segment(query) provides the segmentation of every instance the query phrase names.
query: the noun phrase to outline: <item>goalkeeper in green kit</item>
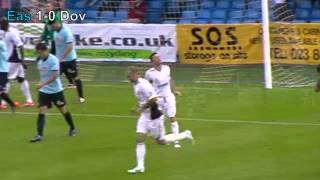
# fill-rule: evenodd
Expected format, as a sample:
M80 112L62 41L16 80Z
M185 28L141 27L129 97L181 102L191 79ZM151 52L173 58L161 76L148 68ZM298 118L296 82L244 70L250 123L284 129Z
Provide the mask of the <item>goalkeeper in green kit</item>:
M54 3L51 2L47 2L45 6L45 13L47 18L45 18L44 23L45 23L44 30L41 36L41 41L47 44L51 43L51 54L54 54L55 56L55 46L54 35L54 31L53 31L48 23L49 23L49 18L51 13L54 13L54 16L55 20L61 23L61 10L59 7L57 8Z

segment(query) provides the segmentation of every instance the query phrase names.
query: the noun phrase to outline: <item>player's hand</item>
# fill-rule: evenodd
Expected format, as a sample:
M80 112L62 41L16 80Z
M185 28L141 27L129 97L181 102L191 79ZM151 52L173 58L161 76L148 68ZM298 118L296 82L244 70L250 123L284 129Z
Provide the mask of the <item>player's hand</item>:
M139 115L140 112L138 108L133 108L130 110L130 114L135 115Z
M44 88L44 84L40 82L40 84L39 82L36 88L38 90L42 88L43 86Z
M173 92L175 96L182 96L182 93L181 92L176 90L176 91Z

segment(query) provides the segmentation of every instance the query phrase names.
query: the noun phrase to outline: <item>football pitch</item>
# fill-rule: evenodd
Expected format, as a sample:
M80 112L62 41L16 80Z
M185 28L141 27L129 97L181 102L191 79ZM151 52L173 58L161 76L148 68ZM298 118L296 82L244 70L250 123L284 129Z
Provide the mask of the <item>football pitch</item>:
M37 113L37 109L19 108L17 113L13 115L7 111L0 111L0 155L1 159L0 168L0 180L7 180L101 180L105 179L118 180L138 179L169 180L195 180L199 179L234 180L318 180L320 176L319 164L320 160L320 94L314 93L313 87L291 88L276 88L272 90L265 90L260 82L262 78L261 69L252 68L248 77L248 71L240 71L239 75L251 80L230 84L203 84L193 83L190 79L195 80L199 72L190 67L179 67L175 73L177 80L177 87L184 95L177 98L178 112L177 116L182 130L188 129L192 131L197 143L193 146L187 142L182 142L182 149L175 149L171 146L164 146L156 145L150 138L147 143L146 172L142 175L130 175L125 172L135 166L135 129L137 116L128 113L136 103L132 90L131 85L120 81L125 79L125 68L116 66L98 67L94 72L94 80L85 83L86 104L76 104L76 91L71 89L65 91L69 108L74 117L78 130L78 136L71 138L67 136L68 128L63 119L54 108L48 111L44 142L30 145L29 139L35 135L35 128ZM31 67L29 71L34 99L36 99L35 83L37 78L35 68ZM12 95L15 100L23 101L18 85L13 84Z

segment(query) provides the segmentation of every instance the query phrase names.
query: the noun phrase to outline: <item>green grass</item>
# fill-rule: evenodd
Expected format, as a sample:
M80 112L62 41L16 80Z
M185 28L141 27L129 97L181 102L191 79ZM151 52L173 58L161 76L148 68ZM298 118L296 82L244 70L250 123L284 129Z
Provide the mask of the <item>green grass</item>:
M90 179L97 180L109 179L118 180L138 179L169 180L193 180L197 179L238 180L318 180L320 176L320 171L318 163L320 159L320 124L320 95L314 93L312 87L290 89L286 88L277 88L273 90L265 90L257 83L259 78L253 79L254 83L243 83L228 85L205 85L190 83L186 83L187 75L193 74L188 79L196 79L199 70L193 70L189 67L177 68L178 87L185 95L178 98L178 118L182 129L191 129L196 139L196 145L192 146L186 142L182 142L183 148L178 151L170 146L158 146L150 140L147 143L146 174L133 176L127 174L126 170L135 166L135 122L137 118L129 114L129 110L136 104L130 85L124 83L108 82L116 75L117 80L123 79L124 68L120 66L112 66L112 68L104 68L105 72L101 70L97 71L96 78L102 81L86 83L85 93L89 100L85 105L75 104L76 94L74 90L66 90L69 110L74 114L74 118L79 130L79 135L74 138L67 137L67 126L55 109L50 110L51 115L47 117L46 135L43 143L31 144L27 142L35 133L36 109L29 109L21 108L17 114L13 115L0 112L0 155L1 159L0 170L0 180L86 180ZM16 99L23 101L16 85L12 92L12 96ZM34 72L33 67L29 70L32 81L36 79ZM124 117L113 117L107 115L120 115ZM263 124L263 122L274 122L270 124ZM306 123L296 125L289 123ZM282 125L277 122L288 122ZM103 116L89 116L94 114ZM244 71L241 75L246 76Z

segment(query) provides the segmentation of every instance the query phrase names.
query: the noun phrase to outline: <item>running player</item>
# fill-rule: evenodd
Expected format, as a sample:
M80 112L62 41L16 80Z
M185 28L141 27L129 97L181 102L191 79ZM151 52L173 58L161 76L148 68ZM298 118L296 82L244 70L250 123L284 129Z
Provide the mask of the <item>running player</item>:
M128 73L128 79L132 82L135 96L137 97L138 105L137 112L141 114L137 122L136 130L137 136L136 155L137 161L137 165L134 169L128 170L128 173L144 173L145 169L144 163L146 150L145 143L146 138L148 133L150 133L157 143L162 145L180 140L189 139L192 143L193 139L191 132L187 130L181 133L175 134L171 134L165 135L164 125L162 112L158 108L157 99L158 101L157 95L151 84L146 80L139 77L138 69L134 67L130 67Z
M5 33L4 38L4 43L5 41L7 47L9 59L9 69L8 76L9 80L17 80L17 81L21 86L21 90L23 94L25 97L26 101L24 105L26 107L33 107L34 105L31 95L30 90L29 83L25 78L25 70L27 67L24 61L23 44L23 43L18 32L13 29L9 27L9 23L7 19L3 18L0 21L1 31L2 29ZM8 83L7 88L7 93L9 92L10 88L10 83Z
M68 85L71 86L75 85L77 89L78 94L80 103L84 103L85 99L83 93L83 87L82 82L78 76L77 61L76 62L77 56L76 51L74 47L74 39L73 34L72 34L70 29L62 24L56 20L48 22L50 23L51 28L55 31L54 35L55 47L56 55L59 59L61 64L61 73L65 74L66 78L72 83Z
M171 123L171 130L173 134L179 134L179 125L176 119L176 100L175 95L180 96L181 94L180 92L175 89L174 81L173 80L171 76L170 67L167 65L163 65L160 58L159 54L155 53L154 53L150 55L150 59L152 63L153 67L146 71L145 75L145 79L147 79L153 86L158 96L160 96L159 100L159 104L165 116L168 117ZM174 147L177 148L181 148L181 146L179 142L178 141L174 143Z
M15 112L15 107L14 103L9 96L6 91L6 87L8 82L8 62L7 49L6 45L3 40L4 38L4 32L2 31L0 31L0 100L2 99L7 103L9 104L12 109L13 112Z
M58 58L53 55L49 53L48 47L44 43L40 43L36 45L36 50L39 57L37 58L39 73L40 71L40 81L37 87L39 91L39 97L38 101L39 105L39 112L37 122L37 134L34 138L30 140L31 143L43 141L43 134L45 123L45 116L46 110L52 106L52 103L57 107L63 116L65 120L69 126L69 136L76 136L76 131L71 114L66 108L66 103L63 91L62 83L59 76L59 72L60 66Z

